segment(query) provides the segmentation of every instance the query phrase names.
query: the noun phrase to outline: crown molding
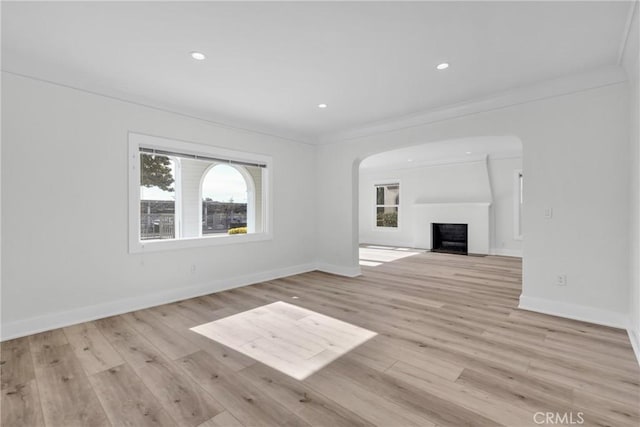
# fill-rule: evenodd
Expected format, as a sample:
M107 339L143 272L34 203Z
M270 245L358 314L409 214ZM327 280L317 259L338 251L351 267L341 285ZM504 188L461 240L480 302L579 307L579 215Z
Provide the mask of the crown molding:
M217 127L229 129L237 131L263 135L302 144L314 145L315 141L308 137L301 134L277 128L265 126L241 119L205 114L187 109L177 109L159 102L144 100L146 101L137 101L127 95L121 94L111 94L94 91L42 78L5 69L0 69L1 73L15 76L73 90L80 92L146 108L192 119L205 122Z
M206 122L218 127L259 134L299 143L313 145L319 145L337 143L382 133L390 132L455 118L559 96L623 82L627 80L627 75L621 66L614 65L575 75L571 75L525 87L521 87L483 98L476 99L368 124L343 131L323 134L316 137L307 136L279 129L265 127L235 119L219 117L207 117L198 112L178 111L170 107L150 102L146 103L93 91L3 69L2 73L42 82L130 104L144 107ZM625 39L625 46L628 50L634 43L630 43Z
M622 37L618 51L618 60L617 62L620 66L622 63L626 52L630 45L629 40L633 25L634 19L636 18L637 14L639 0L632 0L630 3L629 9ZM631 45L635 44L636 49L637 47L637 40L631 40Z
M322 135L316 140L319 145L339 143L377 134L385 133L484 112L501 109L516 105L523 104L606 86L616 84L627 81L627 76L623 68L617 65L612 65L584 73L570 75L529 86L517 88L487 97L468 101L378 122L374 122L363 126L339 132Z
M619 63L626 70L629 80L637 82L640 71L640 34L639 11L640 7L638 2L634 1L630 9L629 17L625 29L625 35L620 46L619 57Z

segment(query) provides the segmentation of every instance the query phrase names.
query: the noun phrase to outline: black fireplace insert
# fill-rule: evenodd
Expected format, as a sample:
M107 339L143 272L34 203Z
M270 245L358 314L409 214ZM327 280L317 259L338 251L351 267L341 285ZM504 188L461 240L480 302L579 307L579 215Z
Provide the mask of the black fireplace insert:
M432 251L435 252L459 254L468 254L468 224L432 223Z

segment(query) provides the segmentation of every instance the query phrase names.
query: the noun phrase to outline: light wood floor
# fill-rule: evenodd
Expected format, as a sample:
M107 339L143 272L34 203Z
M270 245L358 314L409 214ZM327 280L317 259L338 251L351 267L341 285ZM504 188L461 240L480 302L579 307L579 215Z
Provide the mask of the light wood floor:
M2 426L50 426L54 427L120 425L243 426L343 426L368 425L389 426L534 425L535 412L566 413L588 425L639 426L640 373L625 331L518 310L516 306L520 292L521 264L517 259L424 253L365 268L363 277L350 279L314 272L56 330L1 343ZM188 328L277 301L284 301L373 331L379 334L301 382L200 335Z
M303 380L338 358L375 336L376 333L322 314L283 301L279 301L194 327L190 329L233 349L298 380Z

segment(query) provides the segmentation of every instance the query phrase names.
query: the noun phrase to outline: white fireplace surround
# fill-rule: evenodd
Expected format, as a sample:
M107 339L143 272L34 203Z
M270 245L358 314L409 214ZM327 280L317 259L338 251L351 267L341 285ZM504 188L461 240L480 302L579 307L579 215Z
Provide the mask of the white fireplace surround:
M490 246L490 230L489 209L492 203L486 202L475 202L473 203L417 203L412 206L416 211L414 217L416 222L414 226L416 242L415 247L432 249L432 223L445 223L468 224L468 253L488 255Z

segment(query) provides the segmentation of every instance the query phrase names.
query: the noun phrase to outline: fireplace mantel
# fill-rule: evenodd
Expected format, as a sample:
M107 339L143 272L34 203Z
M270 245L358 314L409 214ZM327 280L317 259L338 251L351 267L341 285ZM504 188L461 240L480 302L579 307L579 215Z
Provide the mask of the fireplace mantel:
M416 210L414 230L416 230L415 241L415 247L431 249L431 223L449 223L468 224L468 253L473 254L479 254L488 255L490 246L490 224L489 217L490 202L418 202L412 206Z

